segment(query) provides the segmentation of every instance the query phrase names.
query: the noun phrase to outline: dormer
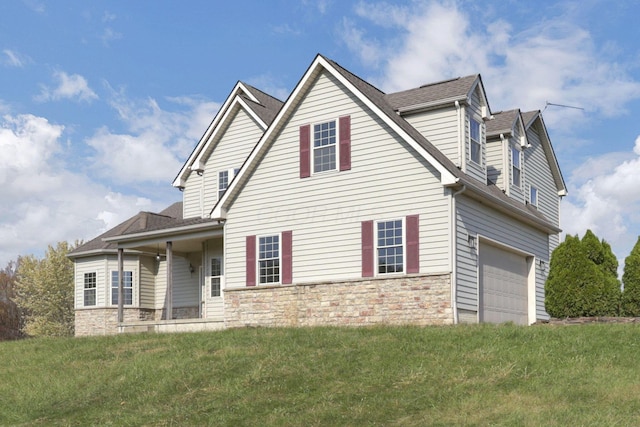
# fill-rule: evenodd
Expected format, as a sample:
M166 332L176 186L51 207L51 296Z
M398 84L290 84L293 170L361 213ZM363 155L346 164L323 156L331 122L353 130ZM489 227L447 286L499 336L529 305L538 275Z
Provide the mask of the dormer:
M385 95L385 99L399 115L406 120L463 171L482 182L486 182L485 122L490 116L490 110L481 77L477 74L424 85L418 88Z
M530 146L527 138L523 118L519 109L493 113L493 119L487 122L487 184L494 184L509 196L524 203L526 201L525 194L525 179L526 165L524 153Z

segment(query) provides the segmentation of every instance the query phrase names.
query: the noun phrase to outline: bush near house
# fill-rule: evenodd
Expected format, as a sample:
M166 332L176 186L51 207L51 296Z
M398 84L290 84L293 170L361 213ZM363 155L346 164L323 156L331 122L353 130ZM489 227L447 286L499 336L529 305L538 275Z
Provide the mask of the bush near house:
M640 316L640 237L639 237L629 256L625 260L625 265L622 280L624 287L622 298L622 315L636 317Z
M554 251L551 258L549 274L545 286L545 307L550 316L558 318L568 317L615 316L619 315L620 295L620 285L612 270L617 268L617 262L608 244L605 245L589 230L581 240L576 236L568 236Z

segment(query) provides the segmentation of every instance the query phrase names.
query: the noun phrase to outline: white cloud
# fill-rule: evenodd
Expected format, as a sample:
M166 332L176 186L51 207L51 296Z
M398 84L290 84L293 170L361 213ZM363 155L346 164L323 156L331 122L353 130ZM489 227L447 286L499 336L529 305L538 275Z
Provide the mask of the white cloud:
M376 25L395 29L398 36L381 42L368 39L363 29L353 25L347 25L344 38L351 51L360 56L365 64L384 57L381 75L373 80L378 86L387 91L396 91L443 79L481 72L486 85L491 106L494 111L519 107L525 110L542 109L547 101L581 107L588 112L597 112L606 116L619 115L627 102L640 97L640 84L630 77L624 65L616 62L605 48L597 49L589 32L573 23L564 16L554 17L517 28L500 19L482 23L477 15L472 16L453 2L440 2L412 3L410 7L381 4L360 3L356 9L358 15ZM575 109L557 109L546 117L547 125L558 128L563 125L565 130L585 119L585 113Z
M85 175L75 171L77 165L65 166L66 148L62 141L65 130L64 126L51 123L45 118L28 114L18 115L4 115L0 121L0 184L0 219L0 266L20 256L35 253L41 255L47 245L65 240L90 239L141 210L157 209L163 206L154 206L149 199L116 193L103 185L92 181Z
M118 113L119 117L126 127L127 133L116 133L104 126L85 142L96 150L93 159L93 169L100 175L117 183L150 182L170 182L179 170L185 158L193 148L212 119L219 106L215 103L187 97L169 98L172 103L186 108L179 111L167 111L162 109L153 98L142 101L132 101L126 98L123 92L112 91L111 105Z
M87 81L83 76L76 74L69 75L65 72L59 71L55 71L53 77L57 80L58 86L52 89L41 84L41 93L35 99L41 102L53 100L70 99L74 99L81 101L89 102L98 98L97 94L90 88Z
M8 49L4 49L3 52L7 58L3 61L5 65L13 67L22 68L28 63L32 61L28 56L24 55L12 50Z

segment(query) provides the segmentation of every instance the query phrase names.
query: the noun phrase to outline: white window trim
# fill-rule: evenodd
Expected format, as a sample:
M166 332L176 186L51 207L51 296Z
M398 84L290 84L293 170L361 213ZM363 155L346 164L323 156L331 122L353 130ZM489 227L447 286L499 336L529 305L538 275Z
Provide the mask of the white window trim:
M259 286L269 286L278 285L282 284L282 235L281 231L276 233L267 233L256 236L256 284ZM260 239L267 237L273 237L278 236L278 264L279 266L278 281L274 282L267 282L263 283L261 282L260 265Z
M207 298L221 298L223 289L224 277L224 265L222 256L211 256L209 259L208 271L209 275L207 277ZM216 296L211 296L211 279L218 278L220 279L220 295ZM213 275L211 263L215 259L219 260L220 264L220 275Z
M123 306L131 307L135 306L136 299L135 290L135 285L136 277L133 270L123 270L123 273L131 272L131 293L132 297L131 300L131 304L123 304ZM117 293L117 288L114 288L112 282L113 278L113 272L118 273L118 270L110 270L109 279L109 283L110 295L109 304L112 306L116 306L119 304L113 304L113 300L114 294L113 296L114 289ZM123 291L127 288L123 280Z
M310 124L310 171L311 175L315 175L322 174L338 172L340 169L340 122L339 118L328 118L328 119L317 121ZM335 169L332 169L323 171L315 172L315 159L314 152L315 154L314 139L314 129L316 125L326 124L324 123L334 122L336 131L335 138Z
M468 136L469 146L468 157L469 161L481 167L483 166L483 127L484 123L482 119L478 119L470 114L468 124ZM476 142L479 146L479 161L477 162L473 159L472 152L472 145L475 143L471 136L471 132L472 120L479 124L478 125L479 141Z
M513 145L511 147L511 162L510 177L511 185L517 188L521 189L523 181L523 159L522 152L517 146ZM514 168L519 169L519 183L515 184L515 177L513 172ZM518 153L518 167L516 168L514 160L514 151Z
M217 199L218 201L229 187L232 181L239 170L238 168L228 168L217 171L216 185ZM221 189L220 188L220 174L227 171L227 185L224 190L223 194L220 194Z
M85 272L87 273L83 273L83 283L82 306L84 307L93 307L97 306L98 301L97 294L97 272ZM89 290L93 290L95 295L95 297L94 304L88 305L85 304L86 298L86 292ZM88 288L86 287L87 281L86 282L87 276L87 275L93 274L94 282L94 287L92 288Z
M406 238L406 216L401 218L390 218L378 220L374 221L374 268L375 276L386 277L393 276L406 275L406 263L407 259ZM392 221L397 221L402 220L402 241L403 259L402 272L398 272L382 273L379 272L379 260L378 251L379 247L378 238L378 227L380 223Z

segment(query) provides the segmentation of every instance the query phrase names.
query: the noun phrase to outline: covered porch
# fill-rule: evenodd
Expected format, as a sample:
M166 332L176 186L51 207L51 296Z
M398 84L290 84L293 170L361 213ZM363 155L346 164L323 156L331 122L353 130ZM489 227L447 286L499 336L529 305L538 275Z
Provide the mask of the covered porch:
M117 328L118 333L137 332L182 332L220 329L224 328L223 295L224 284L223 265L223 222L207 219L187 220L139 232L106 238L106 242L117 244L117 290ZM130 253L139 253L137 272L128 271L125 260Z

